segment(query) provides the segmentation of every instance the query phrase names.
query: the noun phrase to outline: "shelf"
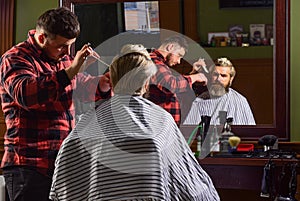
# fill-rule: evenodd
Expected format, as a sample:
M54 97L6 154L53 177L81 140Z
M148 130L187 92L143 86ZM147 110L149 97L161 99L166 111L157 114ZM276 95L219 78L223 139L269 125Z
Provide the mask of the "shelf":
M273 46L250 46L248 47L207 47L203 49L208 53L208 54L213 59L220 57L227 57L231 59L252 58L272 58L273 56Z

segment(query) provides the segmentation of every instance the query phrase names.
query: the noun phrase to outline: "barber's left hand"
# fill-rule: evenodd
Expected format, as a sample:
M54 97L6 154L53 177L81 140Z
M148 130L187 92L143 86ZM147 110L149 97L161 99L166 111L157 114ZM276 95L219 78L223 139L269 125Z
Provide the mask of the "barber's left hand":
M190 73L190 74L194 74L199 72L203 72L203 66L206 66L206 64L204 60L205 59L200 59L194 63L193 64L193 68L191 72Z

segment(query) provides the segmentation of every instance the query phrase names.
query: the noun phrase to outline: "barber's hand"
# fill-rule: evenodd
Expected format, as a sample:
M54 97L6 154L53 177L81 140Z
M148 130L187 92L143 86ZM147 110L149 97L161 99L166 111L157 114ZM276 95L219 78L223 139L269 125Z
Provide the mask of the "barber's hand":
M81 68L80 72L81 70L81 72L85 70L87 70L85 69L93 63L100 59L100 55L96 52L89 46L88 48L89 54L86 58L83 68Z
M92 52L90 47L86 44L79 50L78 50L72 63L69 67L65 69L66 72L70 80L79 72L81 72L85 70L81 68L84 63L86 59Z
M189 75L190 79L191 77L192 83L197 82L199 82L203 84L204 86L207 85L207 77L202 73L195 73L197 74L193 74Z
M102 77L101 75L99 83L100 85L100 89L102 92L106 92L110 90L111 89L110 74L108 71L107 73L105 73Z
M203 72L203 67L206 67L206 63L205 63L204 59L202 59L200 58L199 60L194 63L193 64L193 68L191 72L190 73L190 74L194 74L199 72ZM206 73L208 73L207 71Z

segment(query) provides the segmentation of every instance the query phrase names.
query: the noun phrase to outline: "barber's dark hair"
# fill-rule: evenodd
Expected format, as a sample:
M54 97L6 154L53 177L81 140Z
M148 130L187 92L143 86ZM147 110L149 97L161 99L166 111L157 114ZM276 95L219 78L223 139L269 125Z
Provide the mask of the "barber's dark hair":
M165 39L162 43L162 45L172 44L176 44L185 49L186 52L188 48L188 45L187 40L183 37L185 36L175 35L173 36L171 36Z
M80 25L78 21L77 16L67 8L63 7L60 7L55 9L51 9L42 14L37 20L36 29L43 29L47 35L51 38L55 38L56 35L58 35L68 39L72 39L77 37L80 33Z

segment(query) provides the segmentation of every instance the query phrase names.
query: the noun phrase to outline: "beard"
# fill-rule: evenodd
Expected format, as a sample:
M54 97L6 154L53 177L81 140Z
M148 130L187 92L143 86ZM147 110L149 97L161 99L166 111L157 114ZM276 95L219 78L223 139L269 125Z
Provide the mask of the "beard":
M229 90L229 84L225 86L221 85L223 84L217 83L215 83L211 85L209 91L211 97L216 97L214 98L220 97L226 94Z
M166 62L169 67L176 65L172 62L172 55L170 52L166 57Z

